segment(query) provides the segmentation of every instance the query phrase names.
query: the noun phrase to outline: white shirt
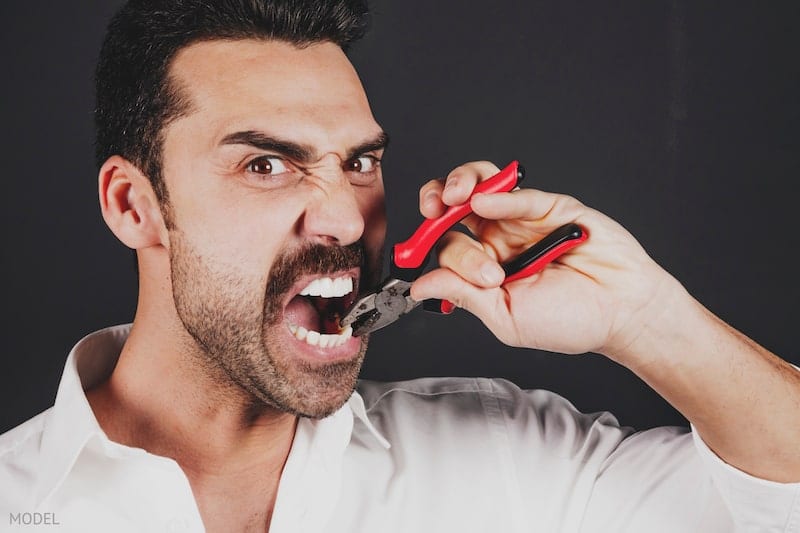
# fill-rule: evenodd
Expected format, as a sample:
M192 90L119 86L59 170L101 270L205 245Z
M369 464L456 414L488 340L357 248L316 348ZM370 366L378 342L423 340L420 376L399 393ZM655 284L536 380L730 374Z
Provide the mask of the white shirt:
M637 433L621 427L610 413L580 414L564 398L547 391L524 391L507 381L498 379L434 378L395 383L360 382L358 392L335 414L321 421L301 419L281 479L270 532L410 532L572 532L589 533L632 532L800 532L800 483L782 484L754 478L724 463L689 429L659 428ZM186 476L175 461L110 441L97 423L83 391L111 374L130 327L118 325L87 336L69 354L54 406L0 437L0 531L117 532L203 531L203 525Z

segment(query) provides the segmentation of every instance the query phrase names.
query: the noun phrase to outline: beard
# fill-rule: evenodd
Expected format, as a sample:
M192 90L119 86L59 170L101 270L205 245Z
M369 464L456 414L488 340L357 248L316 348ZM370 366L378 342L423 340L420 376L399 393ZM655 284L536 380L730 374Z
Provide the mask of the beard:
M253 280L230 265L215 265L191 246L179 230L171 231L170 257L174 305L183 326L200 348L197 352L201 364L223 387L246 395L249 412L259 412L269 407L291 414L317 419L326 417L341 408L354 391L368 343L368 335L362 336L359 352L345 361L312 363L293 356L291 343L279 328L287 328L283 318L283 309L289 292L299 277L308 274L324 274L357 267L361 268L361 285L371 286L379 280L381 260L379 254L367 258L361 241L345 247L314 244L296 250L284 252L275 259L264 289L255 290Z

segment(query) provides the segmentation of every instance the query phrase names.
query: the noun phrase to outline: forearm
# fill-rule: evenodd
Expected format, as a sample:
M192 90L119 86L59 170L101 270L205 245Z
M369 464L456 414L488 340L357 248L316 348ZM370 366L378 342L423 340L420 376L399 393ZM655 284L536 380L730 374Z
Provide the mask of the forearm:
M765 479L784 482L800 482L800 373L790 365L726 324L706 309L675 282L658 321L645 328L632 344L613 358L630 362L629 367L684 415L695 427L707 445L729 464L752 475ZM647 354L644 362L634 354Z

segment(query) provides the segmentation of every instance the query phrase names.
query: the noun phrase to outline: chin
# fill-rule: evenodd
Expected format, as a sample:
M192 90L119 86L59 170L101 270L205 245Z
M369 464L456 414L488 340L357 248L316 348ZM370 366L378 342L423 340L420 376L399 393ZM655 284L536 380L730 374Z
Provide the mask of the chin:
M348 401L355 389L368 343L368 336L351 337L351 341L335 349L308 348L294 337L285 326L277 324L276 328L283 329L281 342L277 342L273 335L270 340L268 352L269 364L256 366L249 375L245 388L254 396L273 409L299 416L314 419L324 418L336 412Z

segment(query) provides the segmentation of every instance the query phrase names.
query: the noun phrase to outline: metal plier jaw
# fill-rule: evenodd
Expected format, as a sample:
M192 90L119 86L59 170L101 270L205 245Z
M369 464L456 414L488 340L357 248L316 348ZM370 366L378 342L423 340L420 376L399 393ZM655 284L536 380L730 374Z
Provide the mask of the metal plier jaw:
M393 278L390 278L383 282L379 290L372 292L356 301L349 312L340 320L341 327L352 326L354 335L359 336L386 326L390 324L422 303L413 299L409 295L411 282Z
M358 299L340 320L341 328L351 326L356 337L387 326L422 303L411 298L410 288L414 280L422 274L432 249L441 236L472 211L469 200L463 204L452 206L440 217L424 221L409 239L392 247L390 266L390 276L383 281L377 289ZM564 252L586 240L587 235L578 224L567 224L557 229L517 257L502 266L506 274L506 283L534 274ZM524 177L524 169L517 161L513 161L494 176L478 184L471 194L506 192L512 191ZM424 309L440 313L450 313L454 307L450 302L432 299L424 301Z

